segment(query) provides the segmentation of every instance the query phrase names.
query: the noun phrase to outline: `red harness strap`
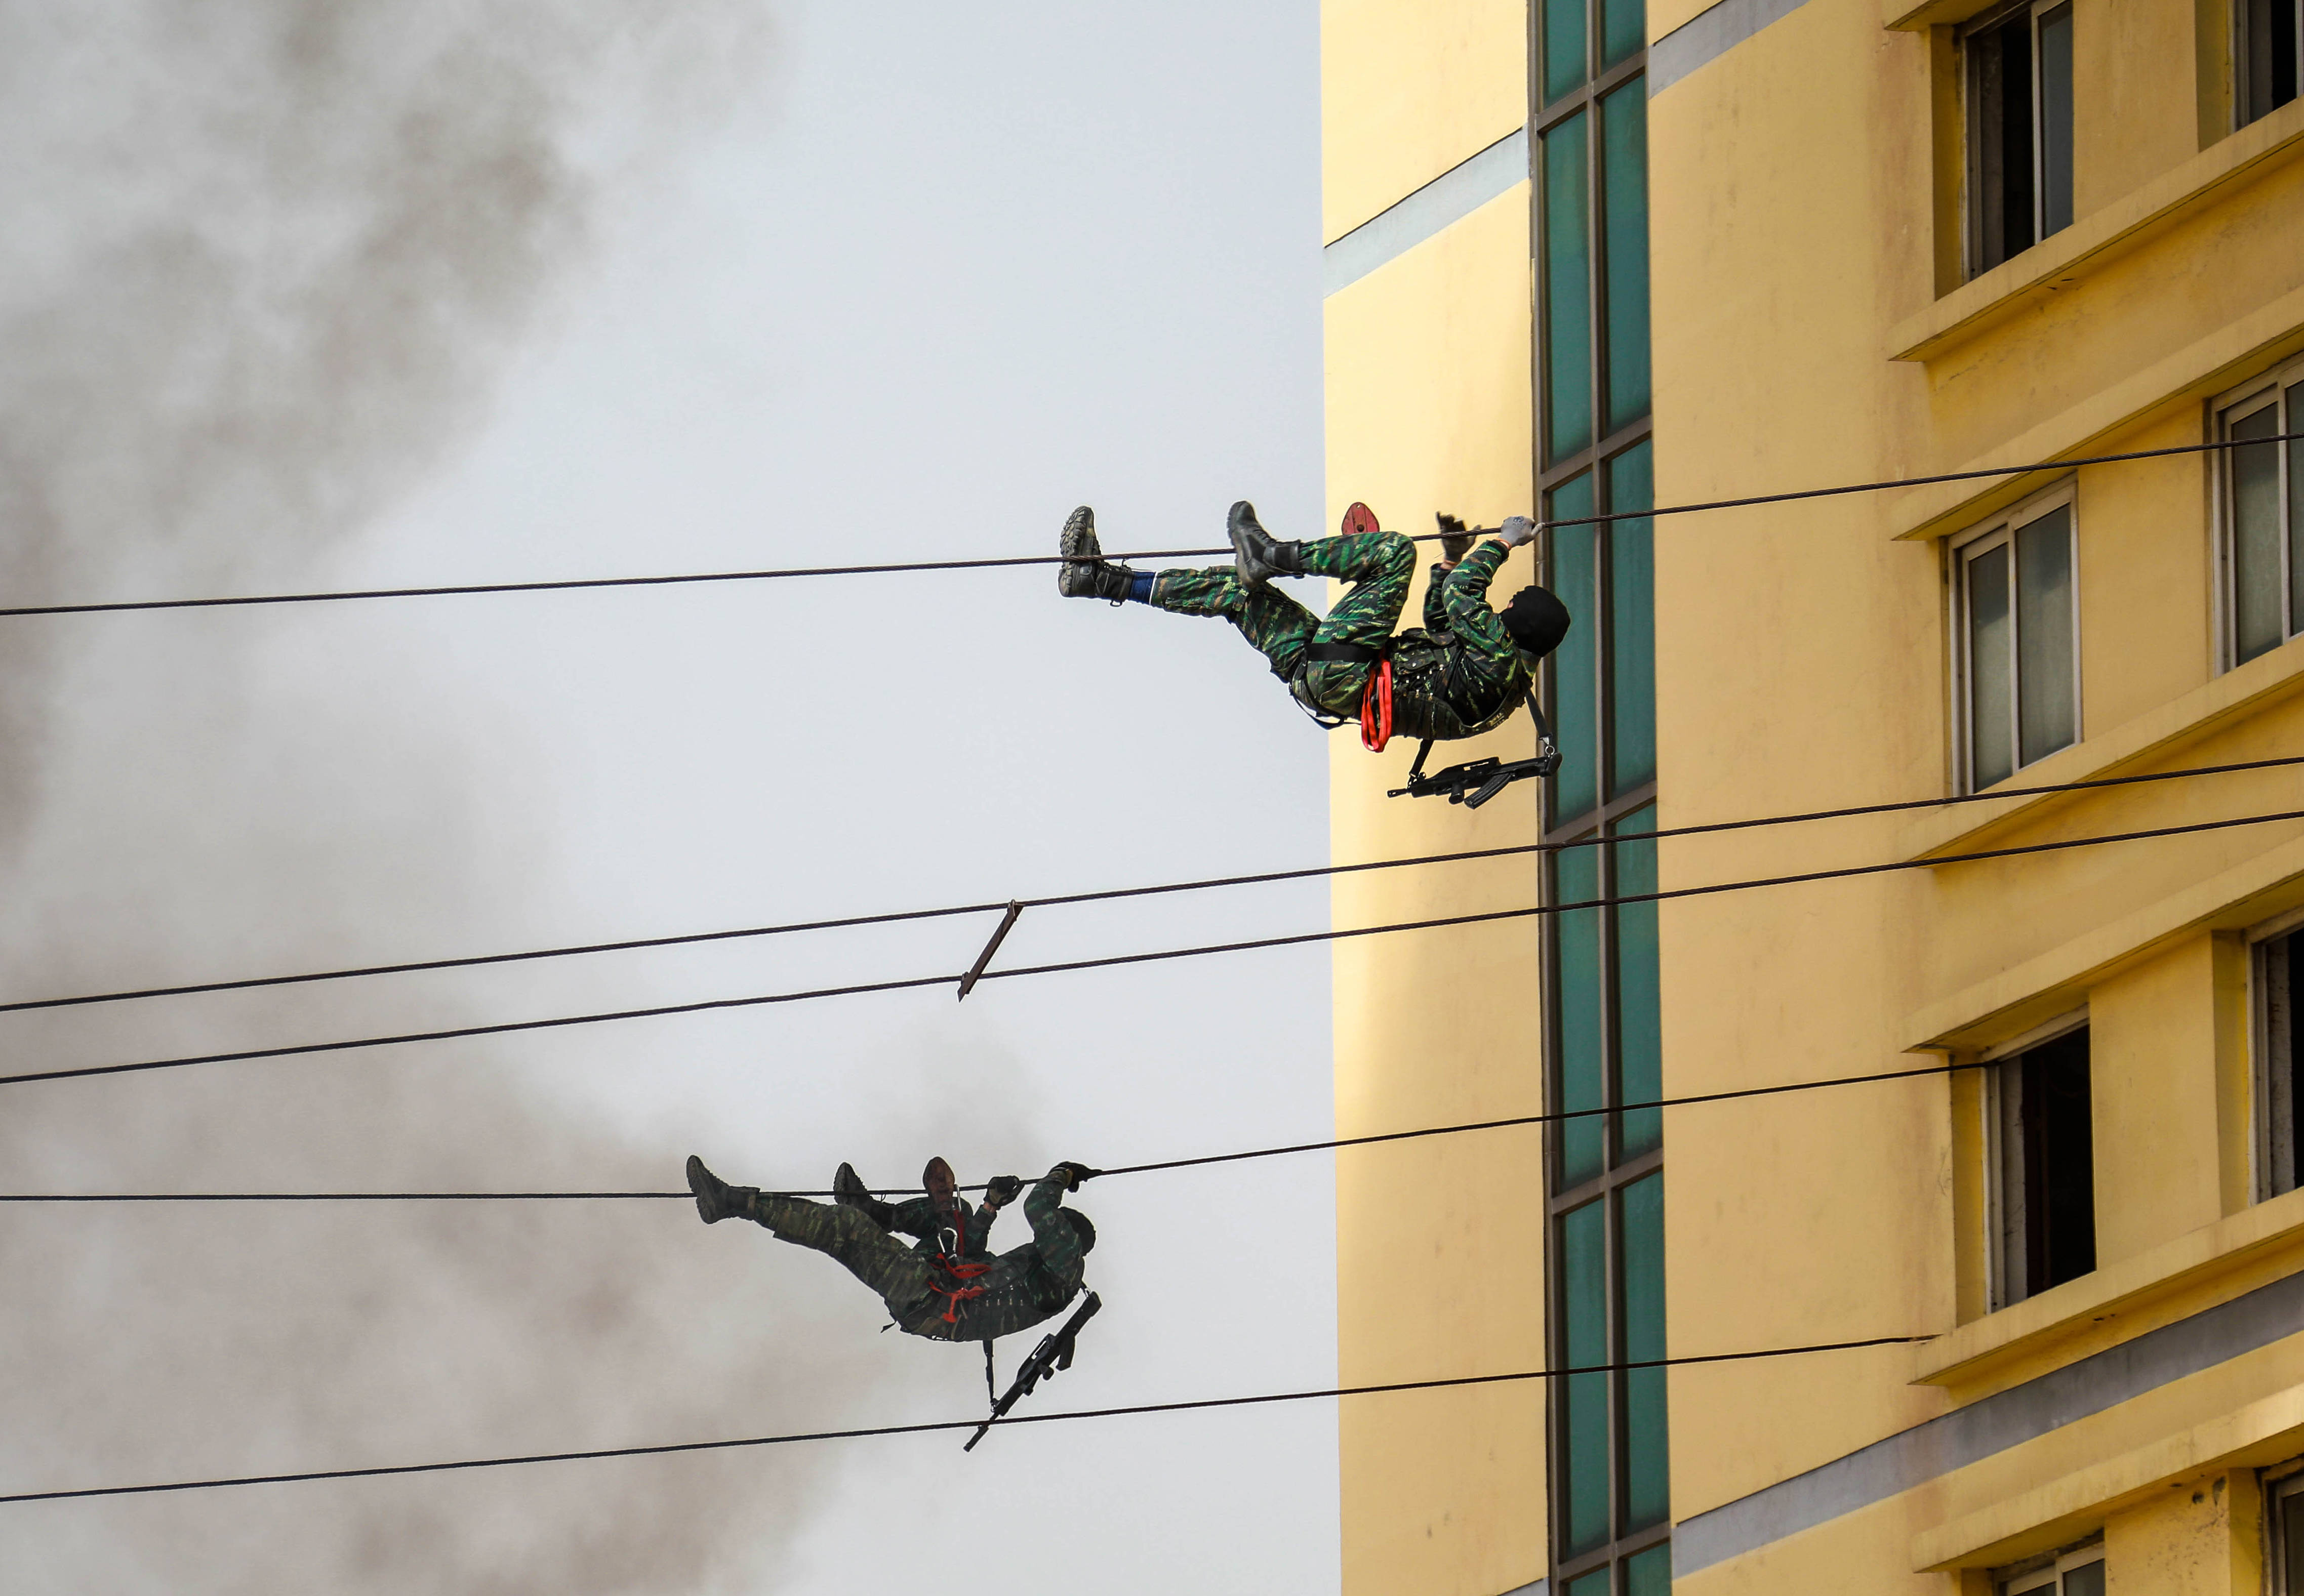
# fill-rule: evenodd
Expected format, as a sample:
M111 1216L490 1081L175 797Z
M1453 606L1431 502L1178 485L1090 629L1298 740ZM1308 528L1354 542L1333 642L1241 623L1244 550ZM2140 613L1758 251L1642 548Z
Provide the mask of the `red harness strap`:
M989 1271L992 1264L961 1262L939 1254L936 1266L948 1272L954 1283L949 1287L931 1282L930 1289L945 1299L946 1306L942 1321L949 1324L956 1324L961 1302L980 1296L986 1288L957 1284Z
M1389 741L1393 728L1392 665L1389 656L1379 660L1364 692L1360 711L1360 726L1363 747L1370 752L1381 752Z

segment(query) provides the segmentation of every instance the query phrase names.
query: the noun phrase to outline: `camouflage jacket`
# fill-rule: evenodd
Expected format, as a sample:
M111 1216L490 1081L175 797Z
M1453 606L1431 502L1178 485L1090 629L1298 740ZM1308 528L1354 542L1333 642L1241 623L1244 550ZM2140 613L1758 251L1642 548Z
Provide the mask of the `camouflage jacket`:
M1068 1178L1062 1170L1053 1170L1029 1190L1021 1203L1034 1235L1030 1243L999 1254L982 1271L964 1279L946 1278L946 1271L936 1269L936 1288L923 1298L894 1313L900 1330L927 1338L956 1341L988 1340L1034 1326L1063 1311L1081 1290L1085 1260L1078 1232L1061 1209ZM972 1290L974 1295L952 1299L943 1294L955 1289ZM944 1322L948 1308L956 1315L953 1322Z
M1445 574L1436 566L1424 601L1424 626L1397 633L1391 650L1394 730L1400 735L1445 739L1474 736L1500 725L1520 708L1532 683L1528 668L1487 598L1487 587L1511 551L1498 540L1489 538Z

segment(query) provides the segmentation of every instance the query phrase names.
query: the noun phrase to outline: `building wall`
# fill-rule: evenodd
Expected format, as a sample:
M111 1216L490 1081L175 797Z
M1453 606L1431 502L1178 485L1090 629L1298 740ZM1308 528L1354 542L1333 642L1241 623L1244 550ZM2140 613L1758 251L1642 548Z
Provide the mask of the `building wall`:
M2304 831L2289 823L1666 903L1662 920L1666 1091L1676 1095L1980 1059L2061 1016L2085 1011L2090 1026L2096 1270L2024 1302L1991 1309L1988 1092L1970 1074L1673 1110L1667 1226L1670 1347L1674 1356L1909 1334L1921 1345L1676 1368L1671 1384L1676 1581L1685 1591L1991 1592L1995 1570L2101 1533L2113 1592L2260 1591L2257 1469L2304 1452L2304 1301L2278 1295L2304 1268L2304 1204L2255 1201L2247 931L2304 903ZM1650 102L1659 504L2190 443L2210 436L2212 397L2304 345L2304 102L2231 131L2222 8L2185 0L2075 0L2074 224L1972 280L1961 270L1961 94L1953 29L1982 6L1809 0L1678 76ZM1658 752L1665 826L1951 793L1958 730L1949 539L2061 477L2075 477L2080 738L2013 778L2025 787L2304 752L2304 641L2223 668L2215 459L2198 454L1657 520ZM2117 832L2297 806L2294 772L2273 771L1664 841L1667 888ZM1700 6L1651 7L1658 56Z

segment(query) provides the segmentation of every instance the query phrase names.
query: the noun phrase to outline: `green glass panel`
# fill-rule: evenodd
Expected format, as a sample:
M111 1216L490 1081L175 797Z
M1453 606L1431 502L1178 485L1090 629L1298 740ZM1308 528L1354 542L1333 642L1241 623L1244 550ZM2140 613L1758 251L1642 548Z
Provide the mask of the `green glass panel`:
M2071 4L2064 4L2041 16L2037 46L2041 202L2040 236L2046 237L2069 226L2073 219L2073 15Z
M2286 1551L2287 1575L2283 1596L2304 1596L2304 1557L2296 1549L2304 1548L2304 1490L2291 1491L2280 1500L2280 1529L2283 1536L2283 1547Z
M1602 167L1607 395L1605 431L1612 433L1648 413L1651 403L1648 235L1645 80L1637 77L1601 102Z
M1662 1097L1657 904L1626 904L1615 910L1618 1068L1616 1102L1654 1102ZM1657 891L1656 844L1653 841L1621 845L1610 850L1615 857L1614 896ZM1621 1156L1629 1161L1662 1144L1661 1110L1635 1110L1622 1116ZM1616 824L1614 835L1636 835L1654 831L1655 810L1648 806Z
M1648 1549L1625 1562L1625 1596L1669 1596L1672 1578L1669 1543Z
M2105 1561L2100 1560L2066 1571L2061 1579L2061 1596L2105 1596L2106 1586Z
M1583 909L1558 916L1559 1108L1564 1112L1604 1107L1603 1018L1605 1004L1600 954L1603 909ZM1555 1174L1558 1189L1565 1190L1599 1173L1603 1168L1605 1118L1594 1115L1563 1122L1559 1130L1560 1166ZM1588 902L1601 896L1597 848L1579 848L1555 855L1555 902Z
M2015 535L2018 625L2018 687L2020 763L2029 764L2074 742L2078 734L2077 713L2071 509L2064 504L2018 529Z
M1612 712L1611 791L1623 792L1655 778L1655 720L1654 563L1652 522L1641 519L1611 523L1609 534L1610 595L1609 639ZM1610 510L1646 510L1653 505L1653 450L1645 441L1613 459L1608 469Z
M1589 445L1593 439L1592 250L1587 158L1588 113L1580 112L1543 135L1544 210L1544 312L1546 460L1558 460Z
M1572 625L1550 658L1553 689L1552 719L1563 762L1550 782L1554 825L1596 807L1598 802L1598 533L1591 525L1555 528L1551 533L1549 586L1570 612ZM1595 513L1593 477L1587 473L1555 489L1549 497L1547 516L1571 519Z
M1609 1596L1609 1570L1605 1566L1570 1582L1564 1588L1563 1596Z
M1544 0L1544 101L1547 105L1582 84L1587 79L1586 0Z
M1622 1188L1620 1228L1622 1248L1621 1318L1624 1362L1639 1362L1665 1357L1663 1177L1659 1172ZM1666 1418L1666 1371L1659 1368L1625 1371L1623 1434L1625 1485L1624 1520L1619 1533L1629 1534L1664 1521L1669 1515L1668 1435Z
M2013 661L2009 545L2003 544L1966 562L1970 714L1970 756L1971 787L1978 791L2006 779L2015 769L2012 690Z
M2242 663L2271 649L2283 640L2282 551L2283 546L2278 444L2262 443L2230 450L2232 510L2235 663ZM2229 426L2229 435L2235 440L2269 439L2280 433L2280 405L2269 404Z
M1620 63L1643 46L1646 38L1644 0L1602 0L1601 30L1603 71Z
M1564 1552L1572 1556L1609 1540L1609 1376L1605 1373L1571 1375L1565 1380ZM1609 1363L1606 1326L1605 1203L1595 1202L1565 1215L1560 1226L1562 1335L1560 1347L1569 1368Z

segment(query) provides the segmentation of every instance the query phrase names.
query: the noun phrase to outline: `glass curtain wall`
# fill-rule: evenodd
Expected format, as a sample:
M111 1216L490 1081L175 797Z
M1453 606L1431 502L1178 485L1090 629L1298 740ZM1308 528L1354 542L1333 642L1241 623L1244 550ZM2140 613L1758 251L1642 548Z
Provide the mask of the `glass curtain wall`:
M1539 490L1546 519L1648 509L1652 504L1644 9L1638 0L1535 0L1534 96ZM1546 840L1586 843L1550 856L1546 891L1561 906L1655 890L1655 747L1652 530L1646 519L1551 528L1541 550L1545 579L1570 608L1575 624L1546 669L1546 699L1564 757L1544 798ZM1662 1117L1655 1109L1598 1114L1557 1126L1547 1149L1549 1360L1556 1368L1638 1362L1664 1356ZM1657 1369L1576 1375L1550 1384L1553 1589L1563 1596L1665 1596L1671 1576L1664 1371ZM1603 1110L1661 1095L1656 906L1569 909L1549 920L1546 1068L1554 1110Z

